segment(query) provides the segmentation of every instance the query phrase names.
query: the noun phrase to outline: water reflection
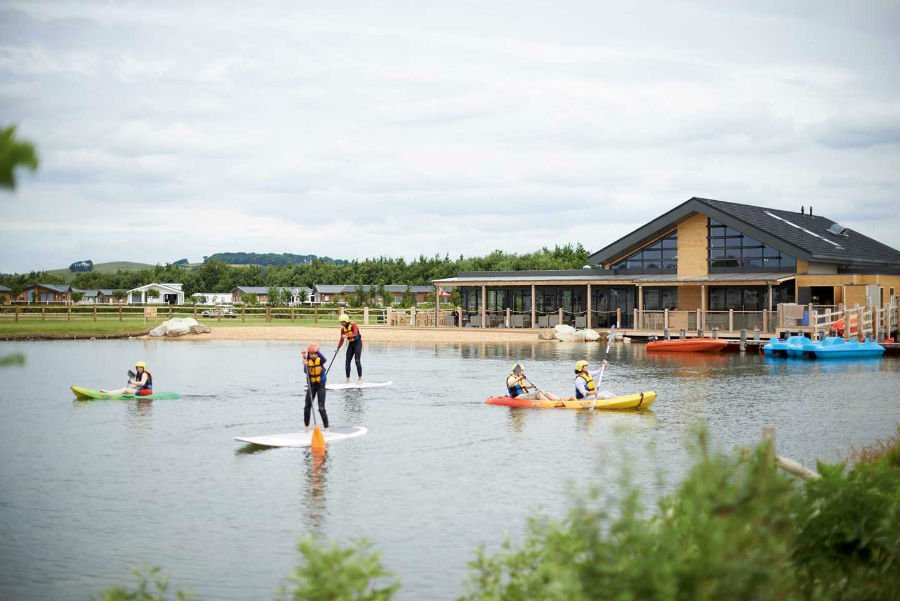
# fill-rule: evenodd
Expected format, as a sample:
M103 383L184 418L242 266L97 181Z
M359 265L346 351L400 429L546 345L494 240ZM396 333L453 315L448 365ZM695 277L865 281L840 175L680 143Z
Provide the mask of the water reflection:
M327 486L328 454L327 449L317 449L309 448L305 453L304 460L307 466L306 479L306 484L304 488L302 512L308 515L308 521L311 528L318 534L323 533L325 518L327 511Z
M364 389L348 389L342 391L342 416L346 423L362 423L365 416L365 404L363 403L364 393ZM331 391L328 398L332 398L336 391Z

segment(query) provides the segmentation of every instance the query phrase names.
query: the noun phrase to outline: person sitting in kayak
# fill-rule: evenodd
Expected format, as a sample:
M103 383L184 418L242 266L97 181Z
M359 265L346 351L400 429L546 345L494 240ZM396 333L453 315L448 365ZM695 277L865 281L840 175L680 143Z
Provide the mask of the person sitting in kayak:
M508 396L514 398L519 398L533 400L559 400L558 396L540 391L532 384L528 380L525 374L523 365L517 362L512 368L512 372L507 376L506 383Z
M343 313L338 317L341 324L341 336L337 348L340 349L346 339L348 343L348 348L346 352L345 370L346 376L345 383L350 383L351 365L351 361L355 357L356 368L358 376L357 383L362 383L361 349L362 349L361 335L357 324L351 321L347 314Z
M599 376L608 362L604 359L601 364L601 369L593 371L588 370L588 362L585 360L578 361L575 366L575 398L579 400L591 400L605 398L611 398L616 395L608 391L597 391L594 378Z
M100 392L116 395L121 394L131 394L137 396L148 396L153 394L152 387L153 387L152 374L146 368L146 363L143 361L137 361L135 365L136 374L130 375L128 383L125 387L115 390L108 390L100 389Z
M329 423L325 407L326 395L326 376L327 372L325 368L326 358L321 354L318 343L311 343L306 351L302 351L304 372L307 380L307 387L304 408L304 427L308 431L312 408L313 396L318 399L318 409L323 422L324 430L328 431Z

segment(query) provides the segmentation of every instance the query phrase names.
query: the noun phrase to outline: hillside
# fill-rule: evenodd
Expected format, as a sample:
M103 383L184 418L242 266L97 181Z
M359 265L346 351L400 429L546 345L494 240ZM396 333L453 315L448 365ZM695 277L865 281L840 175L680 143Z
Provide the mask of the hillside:
M230 265L252 265L269 266L306 265L310 264L317 259L325 263L331 263L337 265L343 265L347 261L340 259L333 259L329 257L318 257L314 255L299 255L288 253L263 253L241 252L221 252L206 257L204 262L218 260Z
M98 263L94 264L92 271L96 273L115 273L118 271L136 271L144 269L152 269L156 265L142 263L123 261L116 261L118 262ZM68 283L75 277L76 273L72 272L67 268L62 269L48 270L47 273L61 277Z

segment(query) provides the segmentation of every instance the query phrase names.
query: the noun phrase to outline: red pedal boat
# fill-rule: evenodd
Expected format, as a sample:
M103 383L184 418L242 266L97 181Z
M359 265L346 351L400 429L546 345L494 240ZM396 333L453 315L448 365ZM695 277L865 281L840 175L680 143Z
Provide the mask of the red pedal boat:
M684 352L720 352L729 344L726 340L707 338L686 338L684 339L658 340L647 343L646 351Z

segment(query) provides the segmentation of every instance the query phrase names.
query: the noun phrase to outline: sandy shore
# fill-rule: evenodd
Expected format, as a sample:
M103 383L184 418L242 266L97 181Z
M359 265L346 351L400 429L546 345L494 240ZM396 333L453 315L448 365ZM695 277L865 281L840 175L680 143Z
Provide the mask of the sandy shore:
M539 341L537 330L520 330L457 328L416 328L359 326L364 340L374 342L526 342ZM339 337L339 328L301 327L280 326L276 327L255 326L237 327L219 327L211 326L212 333L180 337L173 340L192 340L205 339L228 340L286 340L302 342L315 341L319 342L336 343Z

